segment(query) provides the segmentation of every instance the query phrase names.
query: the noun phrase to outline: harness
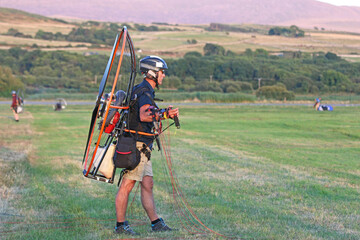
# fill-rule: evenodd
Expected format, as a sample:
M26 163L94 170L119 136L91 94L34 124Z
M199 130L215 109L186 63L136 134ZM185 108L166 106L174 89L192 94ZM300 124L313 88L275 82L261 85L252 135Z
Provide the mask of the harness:
M138 88L133 91L130 103L129 104L128 125L128 129L134 130L138 132L144 132L144 130L143 125L142 125L140 120L139 109L140 109L138 99L139 101L139 97L145 94L149 97L153 105L157 106L156 105L152 97L151 98L150 90L148 87L144 86Z
M144 132L144 129L142 124L141 123L139 113L139 109L140 109L138 100L140 96L144 94L148 96L151 101L151 105L148 111L152 111L153 115L153 122L149 123L150 124L154 124L156 121L154 113L156 111L162 114L164 113L160 111L164 110L163 109L159 109L156 103L155 104L155 100L160 101L164 101L161 99L153 98L150 93L150 89L146 86L142 86L134 90L132 94L131 100L129 104L128 124L128 128L123 130L126 132L133 133L135 133L138 137L138 135L142 135L142 137L147 138L152 140L156 139L155 140L160 151L160 143L158 137L158 133L154 133L156 132L150 133ZM147 157L149 153L148 154L145 147L143 154L144 153Z

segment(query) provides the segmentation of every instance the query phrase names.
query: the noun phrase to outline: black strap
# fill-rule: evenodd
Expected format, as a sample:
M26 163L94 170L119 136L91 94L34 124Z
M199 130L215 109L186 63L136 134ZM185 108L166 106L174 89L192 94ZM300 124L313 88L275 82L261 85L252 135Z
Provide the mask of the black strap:
M138 87L140 88L135 89L135 91L133 91L132 96L133 97L136 95L140 94L138 93L143 93L150 92L150 89L148 87L144 86L142 87ZM151 95L150 98L151 99L152 99Z
M128 170L127 169L123 169L120 173L120 177L118 183L118 188L120 184L124 174L128 172Z
M143 145L140 151L141 152L147 157L148 161L150 160L151 156L151 151L149 151L146 144L144 142Z
M152 99L152 97L148 91L143 93L148 96L152 103L152 106L157 107L158 107L155 102L154 99L153 97Z
M160 141L158 136L156 136L155 139L158 147L158 151L161 151L161 146Z

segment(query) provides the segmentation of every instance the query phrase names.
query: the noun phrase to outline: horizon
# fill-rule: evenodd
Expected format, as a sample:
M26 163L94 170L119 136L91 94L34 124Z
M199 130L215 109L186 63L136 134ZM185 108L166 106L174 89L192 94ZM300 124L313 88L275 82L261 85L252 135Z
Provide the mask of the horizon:
M290 1L278 0L269 1L263 0L240 0L236 2L229 0L219 3L213 0L201 0L193 4L187 0L182 4L177 0L170 1L166 4L160 4L166 2L163 0L157 1L158 5L150 4L146 10L140 7L147 2L143 0L132 1L128 0L123 0L120 9L121 10L127 9L120 16L117 10L113 8L113 0L108 0L100 2L99 0L90 0L85 4L80 3L67 0L51 0L47 1L21 0L16 1L2 0L0 6L19 10L52 18L57 18L66 19L70 21L84 20L112 22L134 22L144 24L150 24L154 22L165 22L171 24L209 24L213 22L231 24L242 24L246 23L266 25L277 25L281 26L296 25L302 28L312 29L315 26L319 28L334 31L360 32L360 7L345 7L333 5L334 4L356 4L356 2L339 2L339 0L294 0ZM148 11L157 11L162 14L156 14L150 18L146 16ZM174 14L174 9L181 12L181 15ZM238 12L244 13L239 15Z
M350 6L360 7L360 1L358 0L317 0L317 1L326 3L338 6L348 6L352 7Z

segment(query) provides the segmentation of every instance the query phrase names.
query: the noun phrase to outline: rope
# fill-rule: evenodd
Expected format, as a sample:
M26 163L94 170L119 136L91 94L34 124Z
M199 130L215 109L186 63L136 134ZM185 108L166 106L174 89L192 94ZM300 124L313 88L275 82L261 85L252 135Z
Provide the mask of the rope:
M173 196L174 202L177 208L175 212L176 212L183 224L185 224L184 228L190 233L194 234L195 233L204 233L209 232L218 236L225 238L230 238L226 236L213 230L208 227L199 219L195 213L191 208L182 191L179 184L178 179L172 167L172 161L170 143L170 133L168 130L167 139L165 134L160 130L160 136L159 134L161 144L163 149L164 155L160 155L163 157L165 156L166 164L167 165L173 192ZM192 231L194 227L198 231L196 232Z

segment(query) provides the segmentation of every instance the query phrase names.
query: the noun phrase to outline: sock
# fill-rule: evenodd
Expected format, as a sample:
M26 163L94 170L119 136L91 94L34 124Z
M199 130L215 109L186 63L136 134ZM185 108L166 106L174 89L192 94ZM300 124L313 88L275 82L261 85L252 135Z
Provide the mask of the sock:
M117 227L124 225L124 222L117 222L116 224L116 228Z
M159 218L151 222L151 224L155 224L161 220Z

